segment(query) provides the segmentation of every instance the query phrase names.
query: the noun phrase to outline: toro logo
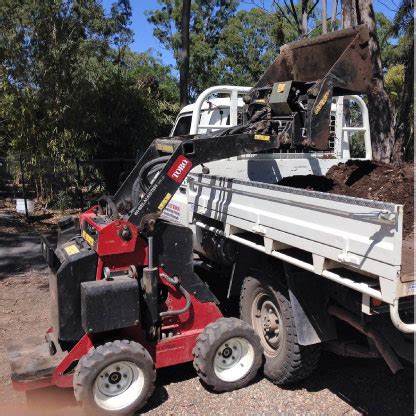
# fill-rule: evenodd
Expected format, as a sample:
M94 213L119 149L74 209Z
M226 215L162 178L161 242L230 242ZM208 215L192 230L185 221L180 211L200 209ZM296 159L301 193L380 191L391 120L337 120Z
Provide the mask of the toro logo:
M173 164L167 173L169 177L173 180L178 183L181 183L184 179L192 167L192 162L184 156L180 155Z

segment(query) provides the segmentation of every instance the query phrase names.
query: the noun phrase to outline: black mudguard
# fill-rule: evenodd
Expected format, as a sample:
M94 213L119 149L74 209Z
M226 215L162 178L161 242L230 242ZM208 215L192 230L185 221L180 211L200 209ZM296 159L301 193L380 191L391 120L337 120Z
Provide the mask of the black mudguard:
M284 266L296 328L299 344L306 346L332 340L337 339L337 333L334 319L327 313L327 306L328 300L321 282L322 278L319 276L284 262Z

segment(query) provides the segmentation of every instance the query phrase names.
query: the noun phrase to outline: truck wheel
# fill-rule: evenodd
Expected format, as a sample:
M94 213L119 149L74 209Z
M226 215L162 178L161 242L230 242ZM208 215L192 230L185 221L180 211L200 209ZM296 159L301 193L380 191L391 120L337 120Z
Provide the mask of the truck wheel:
M262 349L259 337L248 324L236 318L221 318L216 321L208 325L198 337L193 352L194 359L193 364L202 382L216 392L231 391L245 386L255 377L262 362Z
M138 343L126 340L117 340L90 350L85 356L80 359L75 371L73 384L76 400L80 402L86 414L101 415L130 415L143 406L151 395L153 391L156 374L152 358L146 349Z
M320 356L320 345L301 346L298 342L296 329L290 300L286 289L279 287L270 279L266 277L259 278L250 276L245 278L241 291L240 302L240 318L250 324L259 336L264 350L265 359L264 374L276 384L280 385L294 383L306 378L314 371L318 364Z

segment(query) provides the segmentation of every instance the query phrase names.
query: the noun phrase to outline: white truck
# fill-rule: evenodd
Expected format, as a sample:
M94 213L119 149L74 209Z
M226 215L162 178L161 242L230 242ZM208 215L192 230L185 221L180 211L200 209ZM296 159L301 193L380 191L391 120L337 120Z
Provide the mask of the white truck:
M265 374L278 384L290 383L307 377L317 365L321 346L339 354L365 358L382 356L394 373L403 367L398 357L408 361L413 361L413 297L416 286L414 275L401 275L403 206L395 204L280 186L275 184L284 176L309 174L324 175L330 167L351 158L351 136L357 132L361 133L365 150L364 159L372 159L367 106L359 95L333 98L331 109L331 130L334 142L329 151L303 153L295 152L250 154L210 163L192 170L186 182L174 196L162 215L166 219L184 224L193 230L195 251L204 266L213 269L220 282L210 281L210 285L226 285L226 297L232 301L239 298L240 316L255 328L260 336L266 356ZM243 104L241 97L250 87L216 86L203 92L195 103L182 108L170 135L201 134L238 125ZM361 122L354 126L348 125L344 109L345 100L359 108ZM353 327L357 335L352 337L346 326Z

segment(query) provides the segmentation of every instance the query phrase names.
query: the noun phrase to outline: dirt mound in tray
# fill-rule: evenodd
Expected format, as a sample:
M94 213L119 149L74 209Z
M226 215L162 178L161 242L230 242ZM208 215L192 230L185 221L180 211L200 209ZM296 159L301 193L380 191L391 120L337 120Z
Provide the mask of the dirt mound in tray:
M403 226L405 235L411 232L414 220L414 168L412 164L407 164L400 168L396 168L390 165L382 164L378 164L368 161L348 161L347 163L334 166L328 171L326 177L333 180L336 186L330 192L369 199L396 203L404 206L404 222Z
M400 168L396 168L391 165L383 164L379 164L369 161L356 161L352 160L345 163L341 163L329 169L328 174L324 177L312 175L287 177L282 179L278 184L280 185L357 197L400 204L404 205L404 219L403 228L405 237L412 232L414 217L414 168L412 164L406 164Z

